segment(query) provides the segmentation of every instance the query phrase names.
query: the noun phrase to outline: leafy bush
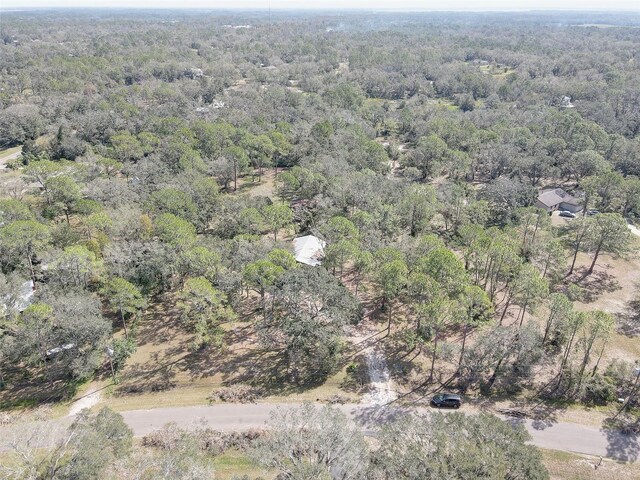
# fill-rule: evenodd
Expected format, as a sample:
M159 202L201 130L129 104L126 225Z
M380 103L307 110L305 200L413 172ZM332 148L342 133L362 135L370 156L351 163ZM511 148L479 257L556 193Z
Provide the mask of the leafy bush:
M585 381L583 385L582 399L586 404L604 405L616 399L616 388L612 381L609 377L606 377L596 374Z
M579 286L575 284L571 284L567 287L567 291L566 293L568 298L572 301L581 301L584 299L585 293L584 289Z

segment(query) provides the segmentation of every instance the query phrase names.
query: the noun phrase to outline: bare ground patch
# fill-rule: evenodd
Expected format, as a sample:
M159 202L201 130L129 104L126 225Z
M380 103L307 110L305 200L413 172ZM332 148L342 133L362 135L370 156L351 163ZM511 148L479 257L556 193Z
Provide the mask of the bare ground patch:
M542 449L543 461L549 472L551 480L584 480L601 479L632 480L640 477L640 464L636 463L623 463L608 459L600 459L599 457Z

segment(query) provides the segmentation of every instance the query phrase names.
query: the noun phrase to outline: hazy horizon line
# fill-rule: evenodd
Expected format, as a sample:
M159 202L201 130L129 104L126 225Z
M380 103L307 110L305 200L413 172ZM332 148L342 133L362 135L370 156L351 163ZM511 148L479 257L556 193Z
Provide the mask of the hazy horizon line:
M0 11L13 11L58 10L135 10L156 11L160 10L167 11L191 11L230 12L301 12L350 12L391 13L552 13L556 12L575 13L640 13L640 6L636 9L620 9L613 10L562 8L544 9L486 9L482 10L464 9L453 10L441 9L380 9L360 8L356 7L344 8L335 7L329 8L312 7L278 8L266 8L230 7L226 8L214 7L210 8L190 6L180 7L174 6L170 7L126 6L41 6L19 7L0 7Z

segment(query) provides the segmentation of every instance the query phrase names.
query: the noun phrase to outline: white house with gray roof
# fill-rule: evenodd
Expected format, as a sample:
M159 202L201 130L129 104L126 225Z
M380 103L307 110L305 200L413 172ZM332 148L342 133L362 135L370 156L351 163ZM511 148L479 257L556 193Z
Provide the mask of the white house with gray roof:
M312 266L316 266L320 265L322 260L324 257L324 248L326 244L324 241L312 235L306 235L308 236L298 237L293 240L295 255L295 259L299 262Z

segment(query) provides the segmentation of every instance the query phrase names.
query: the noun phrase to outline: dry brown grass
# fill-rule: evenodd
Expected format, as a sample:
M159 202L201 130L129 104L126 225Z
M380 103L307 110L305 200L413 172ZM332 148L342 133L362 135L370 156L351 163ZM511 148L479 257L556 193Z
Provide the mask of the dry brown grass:
M598 260L594 273L590 276L578 281L578 285L584 289L585 298L581 301L575 303L577 309L582 311L599 310L607 311L615 316L617 325L617 331L612 337L601 364L605 365L614 358L629 361L634 361L640 359L640 326L637 318L638 312L633 303L639 297L640 273L640 259L636 250L626 258L601 255ZM577 265L578 275L587 268L593 258L588 254L579 254Z
M121 375L122 379L119 385L111 389L111 394L103 396L104 402L116 410L204 404L214 389L236 384L244 384L257 386L265 390L265 401L281 401L284 397L289 401L317 400L324 401L334 395L340 395L354 401L358 399L358 391L352 385L346 371L347 365L321 383L300 385L290 383L283 357L280 352L264 350L259 343L253 321L257 305L257 298L253 296L243 302L237 316L243 320L223 325L225 332L222 347L212 346L196 351L191 348L193 337L182 326L175 305L176 299L171 295L166 295L157 301L138 323L138 349L129 360Z
M277 473L273 471L262 468L253 461L244 453L230 450L216 457L213 463L215 469L216 479L223 480L230 480L239 476L247 475L250 478L261 478L267 480L271 480L276 478Z
M595 457L551 450L541 450L543 457L543 462L549 471L551 480L590 480L594 479L619 480L634 480L640 477L640 464L636 463L626 464L607 459L603 459L601 464L599 457ZM598 469L594 467L599 464Z
M20 146L13 147L1 150L0 151L0 162L10 156L15 156L16 153L21 152L22 148L21 144Z
M238 193L245 193L253 197L262 196L274 199L275 197L275 173L272 167L264 170L261 180L259 182L257 175L254 182L252 175L247 175L239 179L238 186ZM278 168L278 174L285 170Z

